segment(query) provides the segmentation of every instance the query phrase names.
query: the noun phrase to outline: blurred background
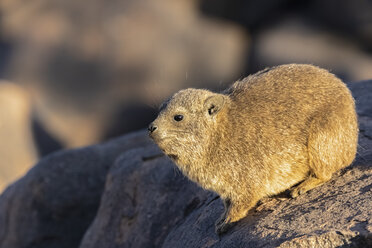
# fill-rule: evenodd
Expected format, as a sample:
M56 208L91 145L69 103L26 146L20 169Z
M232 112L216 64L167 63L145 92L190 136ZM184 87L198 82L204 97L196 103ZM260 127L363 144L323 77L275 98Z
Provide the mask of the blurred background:
M311 63L328 69L346 81L372 79L372 0L315 0L309 1L279 0L100 0L0 0L0 192L8 184L21 176L42 157L56 150L84 146L100 142L144 127L155 118L158 105L168 96L182 88L195 87L221 90L234 81L266 67L286 63Z

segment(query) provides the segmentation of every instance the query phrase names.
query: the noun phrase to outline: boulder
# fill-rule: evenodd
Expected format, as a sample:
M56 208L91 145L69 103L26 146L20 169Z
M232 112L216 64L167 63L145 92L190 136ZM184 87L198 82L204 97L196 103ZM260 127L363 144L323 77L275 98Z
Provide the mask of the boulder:
M80 247L95 247L99 248L110 247L160 247L171 230L184 221L198 208L208 202L210 193L202 190L195 184L191 182L179 172L169 159L164 156L155 145L147 147L131 150L122 155L108 173L106 183L105 190L97 216L86 234Z
M94 218L98 209L107 171L118 155L129 148L146 146L149 142L143 132L139 132L112 141L105 144L78 149L58 152L44 158L21 179L8 187L0 197L0 247L14 248L21 247L51 247L55 248L70 247L78 247L82 236Z
M216 194L206 191L187 179L157 147L148 140L145 132L134 133L101 145L57 153L45 158L30 171L26 176L8 188L0 197L0 247L16 248L21 247L78 247L82 248L151 247L280 247L367 247L372 246L372 149L372 96L372 80L349 84L356 100L360 123L360 135L358 155L354 163L333 176L332 180L295 199L288 198L285 193L263 200L251 211L249 215L221 237L217 236L214 231L214 223L223 210L223 204Z

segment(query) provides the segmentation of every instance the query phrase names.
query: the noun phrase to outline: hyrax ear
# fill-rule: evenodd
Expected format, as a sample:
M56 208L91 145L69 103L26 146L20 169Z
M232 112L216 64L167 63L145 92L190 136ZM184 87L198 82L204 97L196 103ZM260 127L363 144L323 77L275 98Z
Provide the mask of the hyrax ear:
M204 111L207 111L209 115L214 115L218 113L223 107L225 103L225 96L221 94L215 94L217 95L213 95L207 98L204 103Z

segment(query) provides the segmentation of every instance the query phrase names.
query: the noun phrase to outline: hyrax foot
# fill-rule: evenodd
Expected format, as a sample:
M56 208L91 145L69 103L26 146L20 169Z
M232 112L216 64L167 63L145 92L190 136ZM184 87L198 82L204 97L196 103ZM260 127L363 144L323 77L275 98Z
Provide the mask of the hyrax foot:
M226 232L240 220L246 216L248 212L251 207L251 205L248 207L244 205L239 205L232 203L226 204L226 201L224 206L228 208L226 208L224 213L223 214L216 223L215 226L215 230L218 235L220 235Z
M315 177L311 176L309 177L299 185L292 190L291 193L290 192L292 198L295 198L300 195L305 193L310 190L324 183L329 180L321 179L319 179Z

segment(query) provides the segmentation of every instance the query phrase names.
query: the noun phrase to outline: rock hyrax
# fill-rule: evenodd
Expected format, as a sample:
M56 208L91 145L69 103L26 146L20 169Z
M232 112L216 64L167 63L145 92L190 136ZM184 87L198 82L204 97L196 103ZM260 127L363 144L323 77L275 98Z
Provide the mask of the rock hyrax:
M354 101L349 90L342 81L326 70L311 65L289 64L266 69L235 83L221 94L201 89L186 89L178 92L162 105L159 115L149 127L150 135L158 145L177 165L183 173L206 189L214 191L220 195L225 205L225 212L216 223L216 233L222 233L233 223L245 217L250 209L263 197L277 194L301 182L290 192L293 198L329 180L334 172L351 164L356 154L358 130Z

